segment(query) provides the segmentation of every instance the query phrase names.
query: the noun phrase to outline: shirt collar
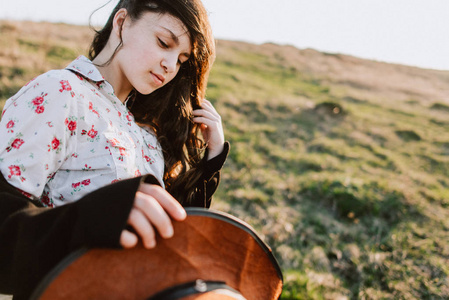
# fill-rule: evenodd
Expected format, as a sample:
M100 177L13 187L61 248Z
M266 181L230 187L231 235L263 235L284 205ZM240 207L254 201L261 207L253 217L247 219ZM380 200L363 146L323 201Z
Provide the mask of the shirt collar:
M67 66L66 68L67 70L71 70L94 82L100 82L105 80L104 78L94 64L89 59L82 55L81 55Z

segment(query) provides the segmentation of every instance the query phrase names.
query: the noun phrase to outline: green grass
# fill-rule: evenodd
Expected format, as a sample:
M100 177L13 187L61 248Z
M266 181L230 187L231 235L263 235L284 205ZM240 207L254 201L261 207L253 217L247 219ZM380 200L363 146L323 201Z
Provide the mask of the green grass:
M243 219L252 225L272 248L284 271L285 286L283 299L449 299L449 160L448 103L423 88L421 95L411 98L407 91L417 87L412 75L400 81L400 89L387 89L382 86L372 87L370 78L345 79L343 72L353 64L344 62L345 56L310 52L274 45L255 46L236 42L219 41L217 59L211 74L207 94L222 116L226 136L232 147L213 206ZM0 65L0 99L4 100L32 77L57 65L63 68L77 52L63 40L40 41L38 36L11 35L1 34L0 43L7 39L16 41L20 55L28 57L31 64ZM412 69L429 77L428 86L437 80L448 78L449 74ZM342 62L341 71L325 72L320 68ZM382 71L385 65L371 63L365 73ZM386 71L378 76L388 76L390 71ZM12 34L18 32L7 26ZM315 66L306 64L321 61ZM368 63L358 60L360 66Z
M227 138L231 141L232 149L218 197L222 207L246 220L259 230L273 248L283 267L286 281L283 299L332 299L340 297L355 299L384 299L399 298L437 299L449 297L448 278L449 248L444 241L449 240L448 147L449 133L434 120L444 121L441 117L447 107L440 103L429 107L421 101L400 102L380 94L374 100L370 93L363 97L354 97L353 87L303 73L297 68L274 65L268 56L228 47L223 61L218 57L211 78L208 94L223 115ZM428 233L424 236L418 234L417 230Z

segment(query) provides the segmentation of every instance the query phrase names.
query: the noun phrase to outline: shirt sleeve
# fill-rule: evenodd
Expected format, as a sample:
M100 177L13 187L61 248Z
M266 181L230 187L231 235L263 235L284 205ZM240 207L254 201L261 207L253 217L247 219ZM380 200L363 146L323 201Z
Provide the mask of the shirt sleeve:
M203 174L197 182L195 192L192 199L183 206L190 207L202 207L209 208L211 204L213 194L214 194L217 189L220 182L220 173L223 166L227 158L230 148L229 142L225 142L223 151L217 156L211 159L204 162ZM207 157L207 152L204 156Z
M0 170L9 184L36 198L40 197L47 182L61 165L71 151L70 147L76 147L75 138L77 97L72 89L68 80L61 80L63 71L51 71L40 76L26 85L14 96L6 102L0 124Z

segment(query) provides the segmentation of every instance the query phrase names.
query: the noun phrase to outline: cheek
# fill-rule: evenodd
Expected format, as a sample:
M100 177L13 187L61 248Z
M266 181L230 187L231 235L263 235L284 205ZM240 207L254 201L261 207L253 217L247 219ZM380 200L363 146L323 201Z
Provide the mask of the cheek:
M144 63L150 59L151 59L151 54L155 52L155 50L150 43L143 41L143 39L134 38L129 40L127 44L124 44L124 49L127 48L127 55L129 60L138 61L142 64L146 64Z

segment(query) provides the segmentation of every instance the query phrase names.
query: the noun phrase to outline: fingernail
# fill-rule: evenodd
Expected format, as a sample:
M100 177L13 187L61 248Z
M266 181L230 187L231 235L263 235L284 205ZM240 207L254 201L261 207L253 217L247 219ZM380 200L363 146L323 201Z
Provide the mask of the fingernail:
M167 228L166 233L165 239L166 238L170 238L172 237L174 233L173 231L173 227L171 226Z
M151 240L148 245L149 250L150 249L155 247L156 245L156 244L155 240Z
M185 209L182 208L178 210L179 216L179 217L183 219L186 218L187 214L186 216L186 212Z

